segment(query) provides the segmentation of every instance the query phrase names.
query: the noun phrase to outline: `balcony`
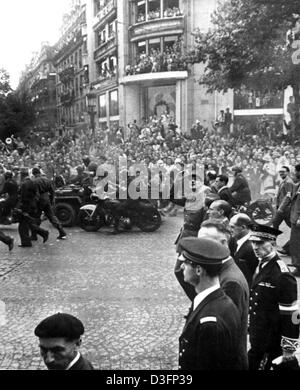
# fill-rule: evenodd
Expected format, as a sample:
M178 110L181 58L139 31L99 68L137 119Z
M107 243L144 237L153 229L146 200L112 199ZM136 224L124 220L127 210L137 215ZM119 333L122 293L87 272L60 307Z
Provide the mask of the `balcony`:
M104 56L106 56L110 54L110 50L111 51L116 48L117 43L116 36L114 35L110 36L107 41L102 43L101 44L94 52L94 60L96 60L96 61L100 59Z
M179 80L186 80L188 77L188 71L167 71L165 72L154 72L138 74L128 75L119 80L119 83L124 85L131 84L137 84L141 83L146 86L147 84L151 85L155 84L175 82Z
M60 99L62 105L66 106L70 106L74 102L75 94L74 90L73 89L61 94Z
M104 71L99 75L98 76L95 82L92 83L92 84L95 89L99 89L101 87L102 90L109 88L111 86L116 84L117 82L118 73L116 68L113 68L115 69L106 72Z
M117 13L117 0L109 0L104 7L101 8L96 17L97 17L98 21L94 27L95 30L101 26L106 24L111 18L116 17Z
M179 35L183 34L184 30L184 15L180 15L182 16L168 17L153 19L145 21L132 25L129 29L131 36L131 43L139 40L158 36L171 35Z

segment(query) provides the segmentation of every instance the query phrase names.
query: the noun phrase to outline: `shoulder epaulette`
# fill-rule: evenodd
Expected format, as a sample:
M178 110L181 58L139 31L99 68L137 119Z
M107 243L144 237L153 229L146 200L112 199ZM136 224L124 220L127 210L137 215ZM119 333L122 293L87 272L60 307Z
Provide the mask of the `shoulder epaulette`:
M281 260L277 260L277 264L279 265L281 272L289 272L289 270L286 264Z
M200 324L202 324L208 322L217 322L217 318L215 317L205 317L201 319L200 320Z

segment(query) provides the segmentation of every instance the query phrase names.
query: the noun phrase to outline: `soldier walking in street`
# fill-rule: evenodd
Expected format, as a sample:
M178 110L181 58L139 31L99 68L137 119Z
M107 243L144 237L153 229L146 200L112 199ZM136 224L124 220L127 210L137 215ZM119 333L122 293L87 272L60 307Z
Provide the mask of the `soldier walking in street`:
M266 369L271 369L273 360L281 356L284 363L288 360L295 359L295 352L298 346L299 330L299 326L298 322L294 320L294 314L298 312L297 295L297 282L295 278L289 271L288 267L279 257L275 249L277 236L281 234L279 230L263 225L255 225L252 229L250 240L252 243L254 251L260 262L258 269L255 274L252 283L250 294L250 305L249 309L250 319L249 334L251 347L248 353L249 365L250 370Z
M49 235L48 231L38 226L38 218L37 200L39 196L37 187L35 183L30 179L28 169L22 171L24 180L21 186L20 193L20 211L19 216L20 220L18 229L21 241L20 247L32 247L30 232L34 235L40 235L43 239L44 244L48 239Z
M43 211L45 215L54 227L58 230L59 234L60 235L56 238L60 240L65 239L67 235L62 226L57 218L54 214L52 207L54 200L55 192L53 186L51 182L48 178L41 176L41 172L39 168L32 168L32 174L34 177L34 182L37 187L39 194L38 207L40 215L41 215ZM31 239L35 240L37 239L34 235Z

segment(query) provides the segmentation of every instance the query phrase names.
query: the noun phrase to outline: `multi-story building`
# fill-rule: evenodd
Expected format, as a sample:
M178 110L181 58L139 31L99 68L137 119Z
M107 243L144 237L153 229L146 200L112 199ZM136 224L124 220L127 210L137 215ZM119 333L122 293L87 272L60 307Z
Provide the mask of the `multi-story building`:
M55 63L57 75L56 78L57 104L58 125L74 128L86 128L88 124L88 118L86 112L86 89L89 84L89 71L88 58L87 35L87 28L86 5L84 0L73 0L71 6L69 13L64 15L60 38L55 47Z
M159 116L163 113L168 113L185 132L197 118L201 118L209 122L215 119L219 108L232 103L232 95L207 94L204 88L199 85L198 80L201 70L201 65L196 65L191 67L181 60L182 55L193 45L193 38L192 33L198 26L205 30L209 25L209 16L216 6L217 1L193 0L133 0L129 1L117 0L89 0L88 5L92 10L92 30L91 40L94 46L93 62L90 66L91 85L97 95L98 111L97 125L102 128L116 124L126 127L128 123L134 120L140 121L150 116Z
M22 75L18 89L25 91L28 93L34 106L36 117L35 127L40 131L49 131L55 128L57 120L56 113L56 88L55 83L56 77L56 73L53 61L54 55L54 49L47 43L43 43L40 52L36 53L33 57L30 64L26 68Z

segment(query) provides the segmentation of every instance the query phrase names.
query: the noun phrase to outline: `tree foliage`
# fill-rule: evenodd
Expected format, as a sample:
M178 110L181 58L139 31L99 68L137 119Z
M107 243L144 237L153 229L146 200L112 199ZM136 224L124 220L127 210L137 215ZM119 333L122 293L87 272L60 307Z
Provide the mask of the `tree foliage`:
M294 26L296 14L300 14L300 0L226 0L221 2L212 16L212 27L207 33L195 32L195 47L193 51L194 62L205 62L205 72L199 82L205 84L209 90L227 91L228 88L238 88L244 84L251 88L265 87L274 90L282 90L289 85L296 89L300 80L300 66L293 63L292 58L292 49L286 46L286 32Z
M25 133L28 128L34 124L35 119L34 108L28 95L25 92L19 93L12 91L10 84L8 73L4 70L0 70L0 137L2 140L13 135L21 135Z

